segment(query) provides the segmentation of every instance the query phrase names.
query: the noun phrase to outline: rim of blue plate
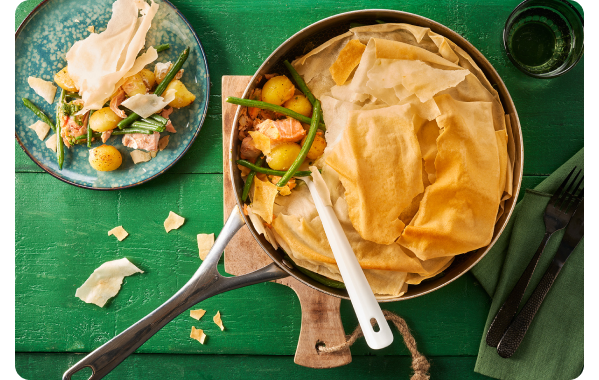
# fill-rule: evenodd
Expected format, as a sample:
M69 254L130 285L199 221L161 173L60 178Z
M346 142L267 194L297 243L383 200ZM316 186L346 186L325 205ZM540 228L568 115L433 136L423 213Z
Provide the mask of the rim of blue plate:
M152 176L137 182L123 186L106 188L101 188L84 185L70 181L67 179L58 175L47 168L32 155L23 145L15 131L15 137L21 148L29 157L33 161L42 169L53 177L71 185L81 188L102 191L110 191L126 189L140 185L149 181L159 176L169 169L182 158L193 144L199 133L205 121L209 104L210 88L211 84L208 63L203 47L195 31L185 16L168 0L161 0L172 8L187 25L199 46L199 51L203 59L206 70L207 87L206 102L206 106L200 118L198 128L181 154L162 170ZM20 24L15 34L15 40L25 25L34 14L44 5L53 0L44 0L34 8Z

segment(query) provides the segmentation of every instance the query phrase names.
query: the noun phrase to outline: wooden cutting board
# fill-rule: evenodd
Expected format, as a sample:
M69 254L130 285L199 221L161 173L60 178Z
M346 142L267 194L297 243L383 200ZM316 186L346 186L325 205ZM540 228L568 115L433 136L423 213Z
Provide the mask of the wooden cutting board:
M319 343L323 343L328 346L333 346L345 342L345 335L340 316L340 299L324 294L305 285L292 277L287 277L274 282L293 288L299 299L302 312L301 329L294 361L299 365L312 368L331 368L345 365L353 361L349 348L333 354L318 353L315 346ZM236 195L229 174L229 143L231 138L232 126L237 106L224 102L228 96L241 97L251 78L250 76L222 76L223 163L224 209L225 221L236 204ZM253 238L247 227L243 227L229 243L225 251L225 272L235 275L242 275L264 267L272 262L269 256L264 252Z

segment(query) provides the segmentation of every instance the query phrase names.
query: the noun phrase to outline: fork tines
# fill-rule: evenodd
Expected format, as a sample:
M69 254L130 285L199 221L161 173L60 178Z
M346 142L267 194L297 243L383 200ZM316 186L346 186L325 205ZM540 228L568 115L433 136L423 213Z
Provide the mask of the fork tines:
M579 195L578 192L585 176L583 174L577 183L578 178L582 173L582 169L578 170L571 182L569 179L576 170L578 168L574 167L551 198L550 203L554 203L555 208L565 213L572 211L578 204L582 196L582 189ZM562 196L562 192L565 186L569 181L569 184Z

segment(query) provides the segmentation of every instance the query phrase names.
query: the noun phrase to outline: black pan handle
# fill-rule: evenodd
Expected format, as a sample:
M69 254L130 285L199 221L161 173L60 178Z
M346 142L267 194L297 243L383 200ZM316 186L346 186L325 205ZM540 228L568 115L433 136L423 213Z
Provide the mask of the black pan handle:
M562 266L558 263L552 262L534 291L518 315L509 327L500 342L497 348L498 354L504 358L509 358L516 352L536 314L558 275Z
M281 269L274 263L246 275L231 277L222 277L217 270L217 265L226 245L244 224L244 220L240 213L239 208L235 207L206 258L193 276L177 293L151 313L118 335L86 356L64 373L63 380L70 380L72 375L82 369L88 367L92 369L93 373L88 380L96 380L104 377L164 326L177 316L202 300L227 291L254 284L287 277L288 273Z
M502 306L499 310L491 324L487 333L486 340L487 345L493 347L497 347L510 323L516 314L526 289L529 283L541 255L552 233L546 233L535 254L532 258L516 284Z

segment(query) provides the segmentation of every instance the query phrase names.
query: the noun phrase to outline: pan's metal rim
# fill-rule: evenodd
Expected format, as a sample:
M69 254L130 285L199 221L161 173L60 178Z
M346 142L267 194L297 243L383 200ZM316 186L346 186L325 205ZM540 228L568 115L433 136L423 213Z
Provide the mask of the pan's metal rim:
M521 187L522 179L524 158L522 132L520 123L516 109L508 89L498 73L482 53L461 35L444 25L422 16L407 12L385 9L364 9L337 14L318 21L302 29L290 37L276 48L255 72L241 98L246 98L252 85L263 69L280 51L309 31L342 18L353 16L365 18L374 13L382 13L384 17L395 18L399 19L403 17L414 18L444 31L441 35L448 38L462 48L467 47L466 51L470 54L470 50L477 53L478 57L470 56L478 64L482 64L486 77L490 73L494 82L498 84L503 92L497 92L504 96L508 103L507 105L502 102L505 112L508 105L515 111L511 114L513 123L511 131L518 130L518 135L514 142L516 146L516 157L519 153L519 158L516 162L513 171L515 179L512 197L507 201L511 203L502 224L492 240L484 249L483 253L478 253L479 257L454 276L432 288L408 296L392 297L377 297L378 302L392 302L412 299L435 291L447 285L456 280L472 269L489 251L500 237L513 213ZM271 254L270 249L274 249L269 243L265 244L255 229L249 217L242 213L249 230L255 240L265 252L278 266L303 283L308 286L329 295L349 300L348 296L331 293L326 286L313 284L304 279L301 273L296 273L289 267ZM234 156L236 131L241 107L238 107L231 128L233 129L229 146L229 173L231 181L237 195L237 204L242 210L243 204L236 189L237 180L235 174L236 165ZM444 32L449 32L449 36Z

